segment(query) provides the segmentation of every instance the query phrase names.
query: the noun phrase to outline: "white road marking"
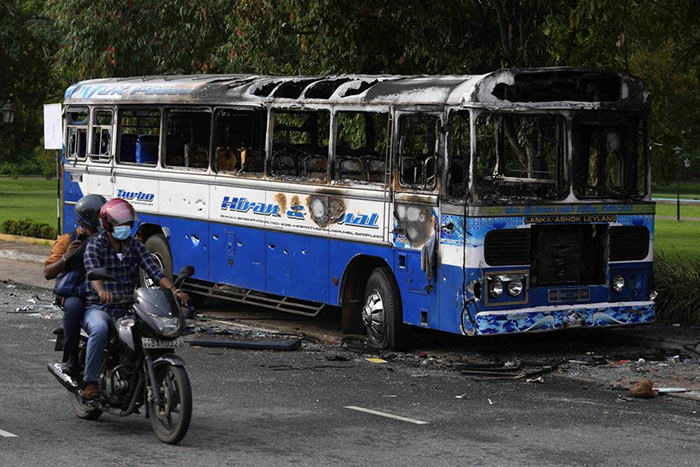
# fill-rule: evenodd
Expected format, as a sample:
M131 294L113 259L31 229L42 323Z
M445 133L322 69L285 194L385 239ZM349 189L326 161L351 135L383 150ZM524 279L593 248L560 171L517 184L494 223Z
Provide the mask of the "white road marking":
M421 425L429 424L429 422L404 417L387 413L369 409L355 406L344 406L344 408L348 409L367 413L394 419L414 424Z
M0 436L5 437L17 437L17 435L10 433L6 431L4 431L0 429Z

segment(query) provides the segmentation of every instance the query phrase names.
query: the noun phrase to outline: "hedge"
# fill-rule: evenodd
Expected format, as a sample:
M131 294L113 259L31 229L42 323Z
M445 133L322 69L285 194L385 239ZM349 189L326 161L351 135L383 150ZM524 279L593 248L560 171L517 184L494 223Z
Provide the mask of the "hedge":
M56 228L45 223L40 223L26 218L19 220L5 220L0 227L0 231L6 234L30 237L54 240L57 236Z
M669 261L664 254L655 254L653 285L658 294L655 301L657 317L660 320L691 325L700 326L700 264L696 263L690 264Z

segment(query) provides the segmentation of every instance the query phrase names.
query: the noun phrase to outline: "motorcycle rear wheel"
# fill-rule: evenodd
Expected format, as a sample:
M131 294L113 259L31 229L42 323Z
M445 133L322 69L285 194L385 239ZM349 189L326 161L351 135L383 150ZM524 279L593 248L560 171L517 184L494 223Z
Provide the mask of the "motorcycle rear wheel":
M189 378L184 368L168 364L163 364L155 368L157 386L157 390L161 399L161 405L157 407L154 400L148 400L148 414L153 430L160 441L169 444L176 444L184 438L190 424L192 407L192 393Z
M101 410L91 406L87 403L83 397L76 393L70 392L68 395L72 407L75 413L79 418L89 420L94 420L100 417L103 412Z

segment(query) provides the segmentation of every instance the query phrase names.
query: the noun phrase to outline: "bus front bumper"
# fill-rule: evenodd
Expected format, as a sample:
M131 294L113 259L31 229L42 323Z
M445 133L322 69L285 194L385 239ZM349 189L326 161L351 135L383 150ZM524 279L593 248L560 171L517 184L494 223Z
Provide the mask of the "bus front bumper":
M475 335L506 334L524 332L537 332L571 328L586 328L612 326L631 325L649 323L655 321L655 306L653 301L601 303L582 305L544 306L515 310L502 310L486 311L477 313L475 321Z

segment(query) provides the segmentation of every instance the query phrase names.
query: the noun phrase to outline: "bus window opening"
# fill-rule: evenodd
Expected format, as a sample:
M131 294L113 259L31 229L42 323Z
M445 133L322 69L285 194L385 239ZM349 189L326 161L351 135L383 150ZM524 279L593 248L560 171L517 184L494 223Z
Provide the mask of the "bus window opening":
M209 157L209 142L211 122L211 113L202 111L196 112L172 111L167 113L165 152L165 165L169 167L179 167L199 169L207 169Z
M90 156L91 160L98 162L107 162L111 158L112 128L112 119L113 115L112 110L95 110L93 118L92 135L92 139Z
M66 157L70 159L84 159L86 155L87 145L87 135L89 119L89 112L88 108L82 107L74 107L68 109L66 114L67 126L67 132L68 140Z
M290 177L308 179L319 181L326 181L328 170L328 152L330 115L328 111L274 111L273 149L270 164L270 174L275 177Z
M370 183L385 183L386 177L386 167L389 133L389 115L385 113L353 112L339 112L337 119L337 137L334 173L337 181L358 181Z
M401 118L399 142L399 178L401 186L424 190L431 190L435 187L440 138L440 119L433 115L418 114L414 115L408 115Z
M264 170L265 150L265 138L266 112L259 110L220 110L216 112L215 125L215 135L216 169L219 173L252 176L262 176Z
M158 153L160 133L160 111L156 109L126 109L119 113L119 144L118 163L154 165L158 162Z

